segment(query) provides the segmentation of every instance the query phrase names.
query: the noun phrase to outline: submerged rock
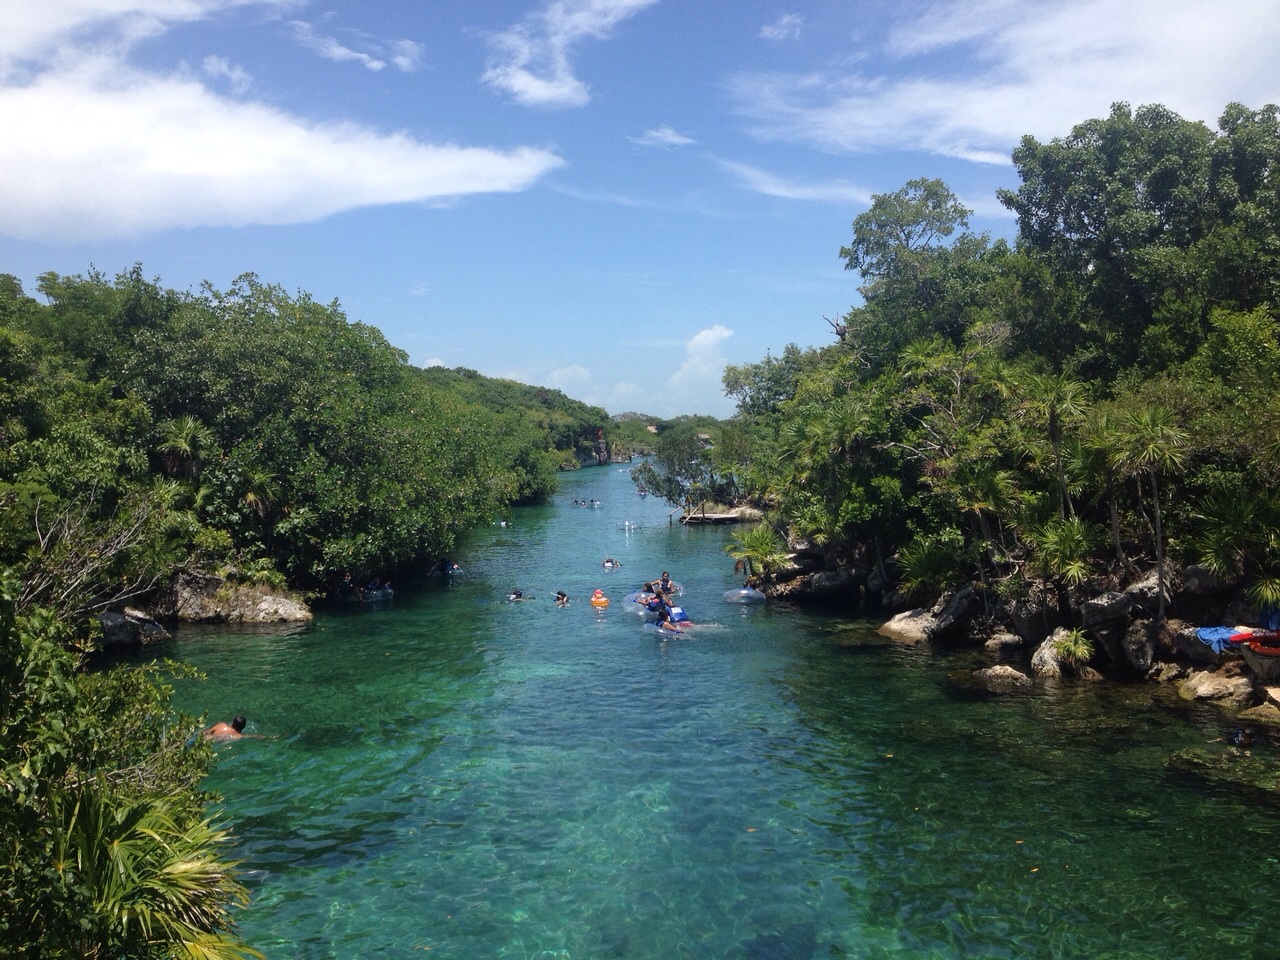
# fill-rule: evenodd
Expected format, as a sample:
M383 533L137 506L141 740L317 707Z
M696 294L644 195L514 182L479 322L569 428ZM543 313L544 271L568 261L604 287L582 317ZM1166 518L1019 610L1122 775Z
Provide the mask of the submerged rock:
M1269 801L1280 802L1280 771L1271 756L1256 756L1251 750L1223 744L1217 749L1206 747L1181 751L1169 757L1168 766L1219 787L1227 787Z
M1002 664L974 671L973 675L975 680L983 687L992 692L1022 691L1031 687L1033 683L1030 677L1010 666Z

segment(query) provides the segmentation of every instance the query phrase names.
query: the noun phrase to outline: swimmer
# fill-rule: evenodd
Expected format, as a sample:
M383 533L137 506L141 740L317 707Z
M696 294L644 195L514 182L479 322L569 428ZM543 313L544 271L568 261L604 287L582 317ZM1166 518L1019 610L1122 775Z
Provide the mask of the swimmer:
M671 618L666 608L663 608L658 611L657 620L657 625L660 631L669 632L679 634L684 632Z
M207 740L229 740L242 738L247 719L242 715L236 715L230 723L218 722L204 731L202 736Z
M513 602L521 602L534 599L532 596L526 597L521 590L517 588L512 591L508 596L508 601Z
M567 606L570 601L566 593L562 589L555 594L555 602L556 606L561 607Z
M605 570L620 568L621 564L613 558L605 558L602 565Z

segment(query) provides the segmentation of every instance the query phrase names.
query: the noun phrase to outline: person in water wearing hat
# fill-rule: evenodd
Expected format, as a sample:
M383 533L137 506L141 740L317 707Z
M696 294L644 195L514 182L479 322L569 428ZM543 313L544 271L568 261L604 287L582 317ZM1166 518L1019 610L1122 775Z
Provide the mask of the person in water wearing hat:
M609 605L609 601L601 589L596 589L593 593L590 601L593 606L602 607Z

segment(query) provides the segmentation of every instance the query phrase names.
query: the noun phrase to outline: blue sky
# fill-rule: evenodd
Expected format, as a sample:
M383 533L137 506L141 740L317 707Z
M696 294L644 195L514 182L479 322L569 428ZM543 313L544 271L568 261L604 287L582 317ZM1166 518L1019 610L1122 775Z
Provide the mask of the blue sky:
M321 3L295 0L0 0L0 272L15 274L33 295L40 273L121 272L136 263L168 288L227 287L242 272L343 307L349 318L377 327L418 366L440 363L558 389L613 412L732 414L719 386L724 364L757 361L789 344L829 344L831 319L857 303L857 281L837 256L869 199L921 176L943 178L974 213L972 228L1011 237L1015 226L993 191L1018 184L1008 156L1024 133L1048 141L1119 102L1158 103L1212 126L1229 101L1257 108L1280 100L1280 2L1266 0L982 0L949 3L824 0L416 0Z

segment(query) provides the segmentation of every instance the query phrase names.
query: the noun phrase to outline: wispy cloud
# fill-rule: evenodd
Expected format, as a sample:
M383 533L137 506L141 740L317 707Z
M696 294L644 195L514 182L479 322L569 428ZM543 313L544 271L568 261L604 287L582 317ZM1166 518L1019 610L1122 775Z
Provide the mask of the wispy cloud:
M776 21L761 27L760 32L760 38L771 40L798 39L804 26L804 18L798 14L790 13L782 16Z
M554 152L529 146L505 150L423 142L404 133L387 133L356 124L319 122L287 113L274 106L218 94L179 64L170 74L132 67L127 56L135 39L230 5L198 0L123 0L114 4L30 5L33 14L10 17L0 55L9 70L0 75L0 125L25 135L0 139L0 233L23 239L67 240L111 236L132 236L179 227L298 223L365 206L443 201L469 194L523 190L563 162ZM211 57L202 64L206 76L228 81L234 94L248 92L249 75L221 58Z
M320 34L310 23L296 20L289 23L298 44L324 58L337 62L356 62L375 72L382 70L390 62L399 69L408 72L416 68L421 56L421 47L412 41L406 40L393 41L385 51L380 43L372 42L367 44L373 52L355 49L332 36Z
M641 136L627 138L632 142L639 145L666 148L694 145L698 141L679 133L669 126L664 125L659 127L648 130Z
M1044 138L1066 134L1072 125L1090 117L1106 115L1112 102L1161 103L1189 118L1213 122L1226 104L1236 99L1254 107L1280 99L1280 82L1273 71L1258 68L1271 62L1280 43L1280 7L1270 0L1244 0L1210 8L1198 0L1145 0L1025 3L1012 0L988 0L967 5L934 5L925 16L900 19L876 55L858 59L859 72L738 74L726 84L751 132L760 139L804 143L823 150L852 153L892 149L917 149L983 163L1008 163L1011 151L1024 133Z
M651 209L658 205L656 201L647 198L610 191L584 189L568 183L548 183L548 189L558 194L589 203L611 205L635 209Z
M56 2L26 2L11 0L3 4L4 29L0 31L0 79L5 79L13 71L57 55L61 47L75 49L91 44L99 54L112 47L126 48L141 39L162 34L176 23L195 22L236 7L256 6L274 10L295 7L301 0L124 0Z
M490 38L493 52L482 79L485 83L525 105L547 107L575 107L585 105L590 99L589 87L575 76L570 60L572 48L583 40L606 40L616 25L659 1L655 0L553 0L541 10L530 14L520 23Z
M204 73L213 78L225 80L233 94L241 95L247 92L252 85L252 77L240 66L231 64L226 58L212 55L205 57L202 66Z
M868 205L871 201L871 191L841 179L822 182L804 182L781 177L753 166L731 161L715 160L717 165L735 177L743 187L758 193L779 198Z

